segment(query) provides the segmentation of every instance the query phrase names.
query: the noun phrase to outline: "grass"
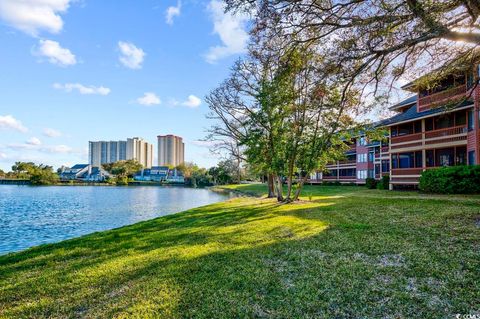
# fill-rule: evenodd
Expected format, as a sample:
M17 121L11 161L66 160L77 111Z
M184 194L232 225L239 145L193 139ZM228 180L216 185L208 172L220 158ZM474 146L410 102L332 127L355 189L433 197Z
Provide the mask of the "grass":
M480 293L480 196L434 196L405 192L391 192L352 187L307 186L304 201L289 205L280 205L270 199L245 197L215 204L109 231L97 233L51 245L45 245L0 257L0 318L66 318L70 317L139 318L151 317L168 318L244 318L450 318L457 314L478 314ZM266 193L263 185L239 185L226 188L258 195Z

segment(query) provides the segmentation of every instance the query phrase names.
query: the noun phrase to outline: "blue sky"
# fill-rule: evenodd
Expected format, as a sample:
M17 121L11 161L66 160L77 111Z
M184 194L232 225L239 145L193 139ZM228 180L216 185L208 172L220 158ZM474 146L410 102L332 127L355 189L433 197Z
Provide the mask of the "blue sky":
M153 0L131 1L105 0L0 0L0 39L2 46L0 53L0 168L6 170L17 160L27 160L57 166L86 162L88 140L119 140L139 136L154 144L156 153L156 136L160 134L175 134L183 137L186 144L186 159L208 168L218 161L199 140L203 138L210 121L205 118L208 110L203 97L228 75L230 66L244 51L248 39L245 30L247 21L245 17L225 15L222 9L222 3L216 0L199 1Z

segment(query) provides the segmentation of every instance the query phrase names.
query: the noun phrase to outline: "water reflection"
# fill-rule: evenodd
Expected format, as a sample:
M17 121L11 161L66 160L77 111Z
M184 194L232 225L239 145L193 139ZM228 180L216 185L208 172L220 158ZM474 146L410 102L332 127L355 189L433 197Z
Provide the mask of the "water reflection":
M145 220L224 200L230 195L220 194L204 189L194 189L179 187L102 187L84 186L72 187L68 186L38 187L3 185L0 188L0 254L21 250L36 245L55 242L98 231L115 228Z

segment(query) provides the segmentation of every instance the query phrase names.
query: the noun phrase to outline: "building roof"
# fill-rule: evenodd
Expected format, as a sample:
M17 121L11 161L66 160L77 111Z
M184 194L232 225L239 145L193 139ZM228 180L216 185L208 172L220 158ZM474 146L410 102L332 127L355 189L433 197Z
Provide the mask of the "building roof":
M89 166L89 164L77 164L70 168L71 170L76 169L83 169Z
M414 95L410 97L406 99L405 99L394 105L389 108L390 110L394 110L405 107L412 104L416 103L417 99L417 95Z
M389 126L398 123L414 120L420 118L426 117L441 113L446 111L450 111L466 107L467 106L473 105L471 101L467 100L452 108L442 107L444 106L431 109L421 112L417 112L417 103L413 104L408 110L402 113L396 115L386 120L380 121L382 126Z

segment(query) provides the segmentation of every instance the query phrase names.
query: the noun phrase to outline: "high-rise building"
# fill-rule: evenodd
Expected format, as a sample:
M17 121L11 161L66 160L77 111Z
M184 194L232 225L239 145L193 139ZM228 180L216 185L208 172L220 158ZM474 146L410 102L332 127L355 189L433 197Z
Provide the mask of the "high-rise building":
M136 160L146 168L150 168L153 163L153 145L140 138L128 138L127 141L89 141L89 163L94 167L101 167L102 164L111 163L123 160L128 160L132 159Z
M177 166L184 163L184 151L185 147L183 141L181 137L169 134L171 135L158 135L158 166Z
M137 160L141 164L142 164L144 168L151 168L153 163L153 145L147 142L141 138L135 137L133 138L128 138L126 144L126 155L127 159L133 159Z

